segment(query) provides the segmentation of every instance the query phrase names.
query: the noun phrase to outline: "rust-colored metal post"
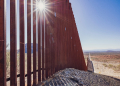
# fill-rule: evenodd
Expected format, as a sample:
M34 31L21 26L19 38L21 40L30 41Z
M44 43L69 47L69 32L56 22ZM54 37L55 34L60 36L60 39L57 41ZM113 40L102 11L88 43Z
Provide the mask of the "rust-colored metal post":
M40 11L38 14L38 82L41 82L41 39L40 26Z
M44 49L44 14L41 15L43 15L42 18L42 29L41 27L42 31L42 81L44 81L44 52L45 54Z
M27 86L31 86L31 0L28 0L27 3Z
M25 86L25 33L24 20L24 0L20 0L19 5L20 3L19 7L20 5L20 86Z
M58 47L57 42L57 21L58 23L57 14L57 5L55 4L57 4L55 0L54 1L54 8L53 6L54 10L54 44L55 50L54 48L55 52L55 64L54 62L55 66L54 65L55 69L55 72L57 72L57 60L58 59L57 52L58 54L57 50L58 52L57 45Z
M63 22L64 28L63 26L64 36L64 55L65 53L64 58L64 62L65 60L64 64L64 68L67 68L67 46L66 48L67 44L67 39L66 26L66 2L67 1L63 0Z
M70 19L70 7L69 9L70 5L68 1L68 31L69 29L68 34L69 32L68 37L68 41L69 39L68 43L69 53L68 61L69 59L68 65L69 63L69 68L71 68L71 32Z
M55 28L56 30L55 25L55 5L54 0L52 0L53 4L52 5L52 12L53 10L52 18L53 20L52 25L52 29L53 33L52 38L53 49L52 53L53 51L52 58L53 56L52 61L53 62L52 65L53 65L52 74L56 73L55 72L55 33L56 35Z
M64 34L64 16L63 12L64 6L63 8L64 4L63 6L63 0L61 0L61 55L62 53L61 60L62 60L61 63L61 69L64 69L65 63L65 59L64 61L65 57L65 49L64 44L65 40L63 39L65 39Z
M57 54L56 52L56 59L57 57L56 61L57 59L56 64L56 71L60 70L59 69L59 61L60 63L59 58L59 21L58 16L59 18L59 12L58 14L59 10L58 12L59 4L57 2L59 1L57 0L56 3L56 31L57 29L56 34L57 38L56 39L57 45L56 46L57 52L56 50Z
M36 11L34 11L36 8L36 1L33 0L33 5L34 3L33 8L33 86L36 86Z
M47 33L47 29L48 27L46 21L47 23L47 18L45 18L45 22L46 20L45 24L46 28L45 29L45 54L46 52L45 59L45 70L46 68L45 73L47 79L48 77L48 39L47 35L48 37Z
M6 0L0 0L0 86L6 86Z
M65 19L64 17L65 30L65 58L66 56L65 62L65 66L66 64L65 68L69 67L68 66L67 62L68 58L67 60L68 56L68 50L67 46L68 44L67 45L68 41L68 35L67 22L67 3L68 2L64 1L64 15Z
M66 0L66 29L67 41L66 45L67 51L66 49L67 53L67 69L69 66L69 29L68 25L69 27L68 18L68 14L69 16L68 9L68 1Z
M54 70L53 66L54 68L53 62L54 64L54 53L53 40L54 28L53 26L54 20L53 16L54 14L50 13L51 18L49 19L53 21L50 21L50 40L51 44L50 42L51 46L51 76L53 73L53 68ZM54 13L53 10L53 2L51 5L51 9L50 10ZM50 3L54 1L50 0Z
M17 51L16 53L17 49L17 45L16 47L17 42L16 38L17 39L16 31L17 33L16 29L17 31L17 27L16 14L16 0L10 0L10 73L11 79L10 77L11 81L10 79L10 85L13 86L17 86L17 71L15 70L17 70L16 66L17 62Z

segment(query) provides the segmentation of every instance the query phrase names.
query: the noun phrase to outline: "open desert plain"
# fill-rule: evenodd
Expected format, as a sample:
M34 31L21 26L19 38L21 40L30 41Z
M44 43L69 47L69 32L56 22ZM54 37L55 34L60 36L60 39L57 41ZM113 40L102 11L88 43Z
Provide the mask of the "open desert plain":
M86 63L87 63L87 58L89 54L90 53L90 56L94 66L94 72L100 74L114 77L115 78L120 79L120 51L97 51L99 52L95 51L91 51L91 52L84 52L84 55Z

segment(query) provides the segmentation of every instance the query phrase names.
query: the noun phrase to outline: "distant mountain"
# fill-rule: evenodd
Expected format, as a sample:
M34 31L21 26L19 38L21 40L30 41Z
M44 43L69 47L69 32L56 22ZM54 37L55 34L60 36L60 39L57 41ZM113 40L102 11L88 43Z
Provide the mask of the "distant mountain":
M99 50L83 50L83 52L113 52L120 51L120 49L99 49L101 50L97 49Z

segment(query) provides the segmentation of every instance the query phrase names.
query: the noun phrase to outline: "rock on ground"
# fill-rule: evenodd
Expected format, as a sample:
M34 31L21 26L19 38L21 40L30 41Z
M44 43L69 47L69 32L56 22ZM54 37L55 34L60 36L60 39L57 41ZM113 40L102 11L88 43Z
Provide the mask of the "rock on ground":
M68 68L64 70L62 70L56 73L48 79L37 85L40 86L120 86L120 80L109 76L102 75L89 72L85 71L78 70L73 68Z

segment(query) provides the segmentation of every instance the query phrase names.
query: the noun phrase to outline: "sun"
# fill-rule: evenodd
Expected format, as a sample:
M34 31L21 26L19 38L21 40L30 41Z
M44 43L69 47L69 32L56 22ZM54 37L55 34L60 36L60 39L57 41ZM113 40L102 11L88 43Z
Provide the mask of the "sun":
M46 7L45 5L45 1L44 0L40 0L37 4L37 9L41 11L44 11Z

